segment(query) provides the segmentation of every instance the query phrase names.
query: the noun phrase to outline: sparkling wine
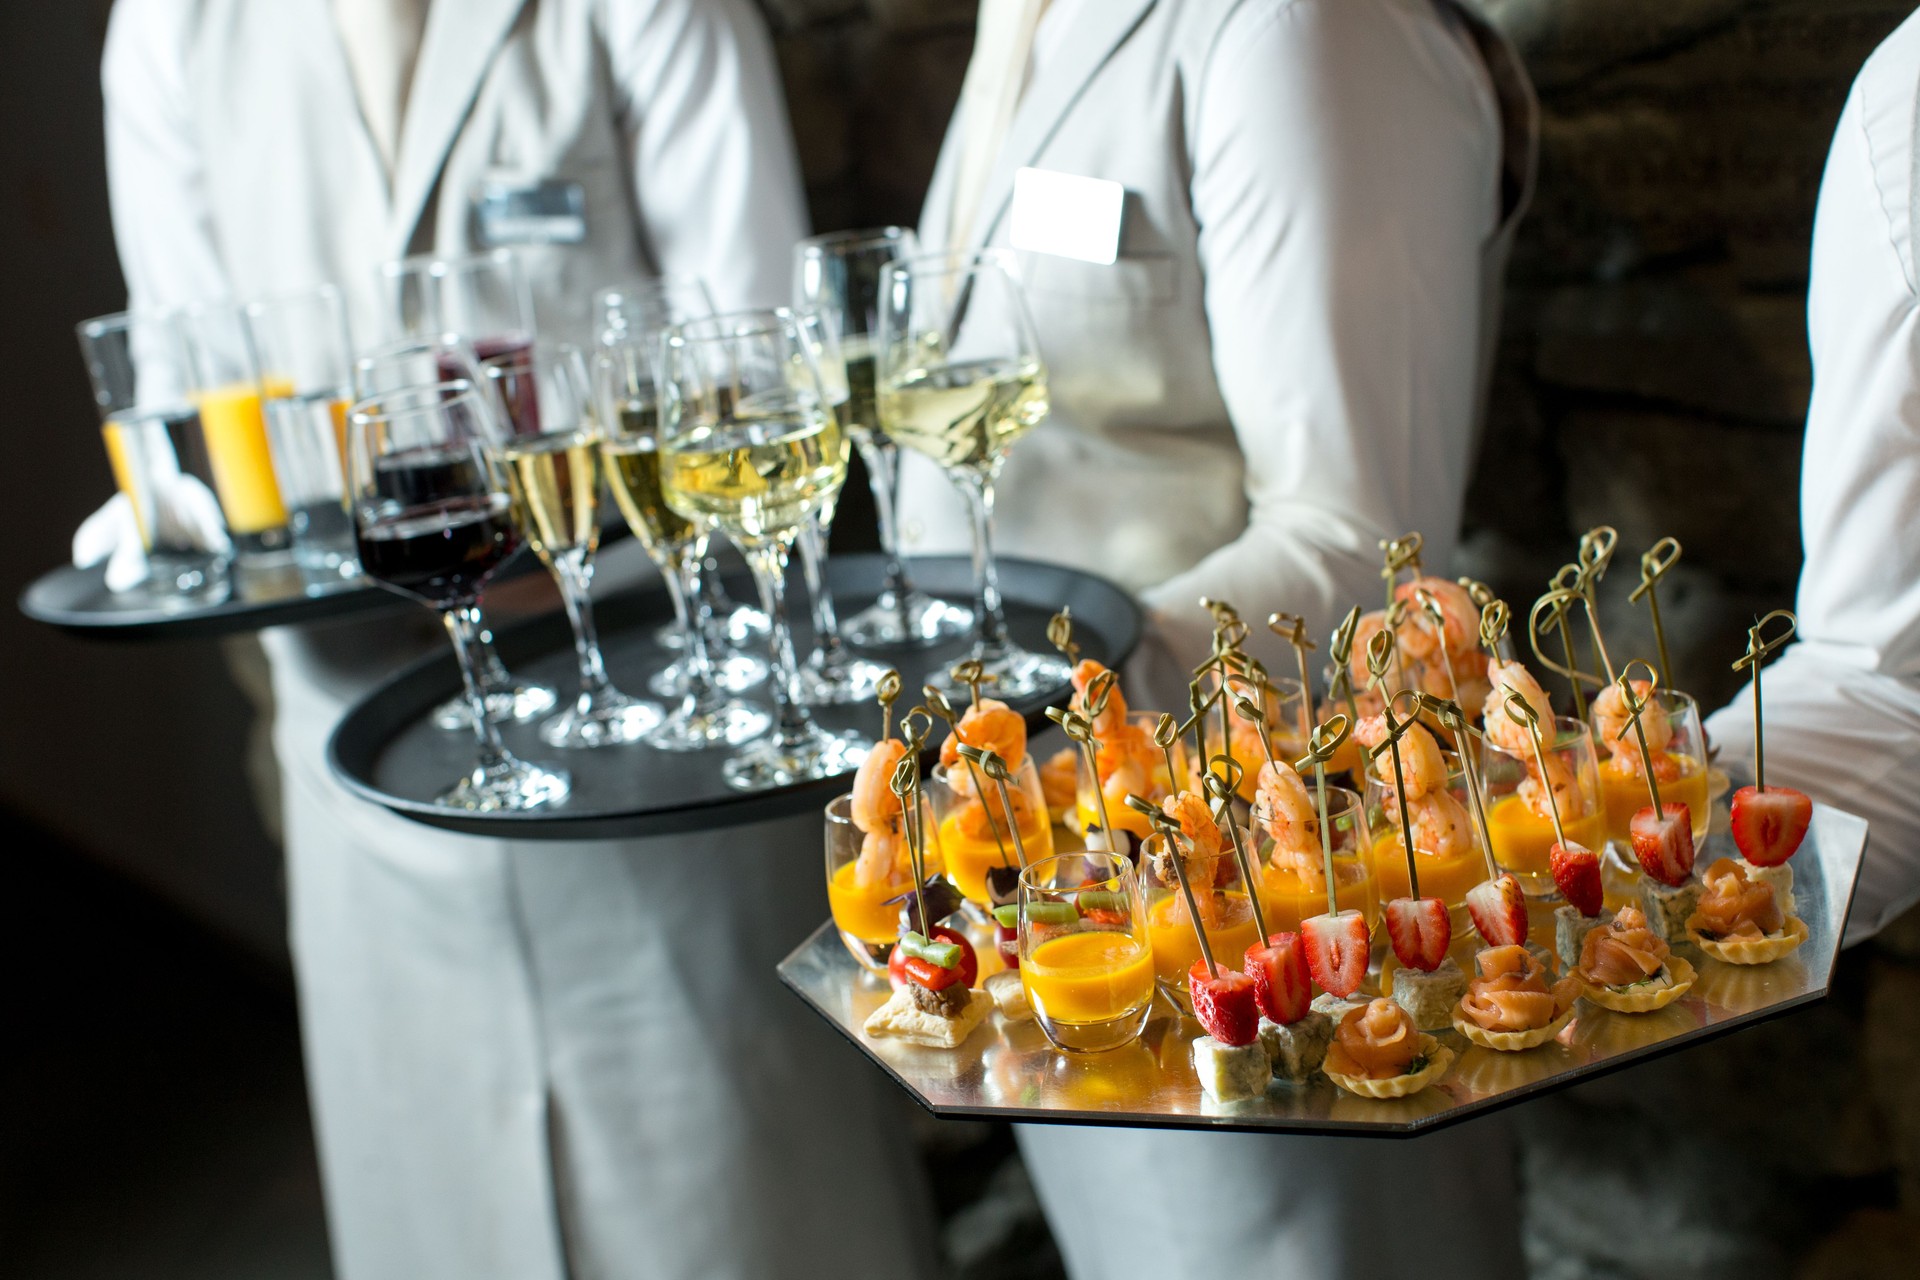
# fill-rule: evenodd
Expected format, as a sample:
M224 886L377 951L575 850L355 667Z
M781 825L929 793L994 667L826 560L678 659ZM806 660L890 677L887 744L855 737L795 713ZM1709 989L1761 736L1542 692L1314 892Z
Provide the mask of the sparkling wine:
M794 537L810 516L836 497L846 475L848 443L837 421L819 411L785 411L762 415L754 413L750 402L742 402L735 417L702 422L671 443L663 457L662 479L665 499L675 511L698 524L714 524L736 541L755 542Z
M889 379L878 395L881 426L894 441L928 455L948 469L983 471L1046 415L1049 403L1044 374L1036 362L1003 359L942 364L910 369Z
M591 551L597 544L598 459L594 437L585 431L556 432L534 438L514 437L499 451L510 472L514 517L529 545L544 560L580 549Z
M650 435L604 441L601 450L610 489L631 530L649 550L676 547L695 536L694 524L667 505L662 489L660 452L656 441ZM654 411L649 405L645 412L650 419ZM632 421L623 409L622 418Z
M854 442L863 446L876 438L884 439L879 423L876 399L876 364L871 338L864 334L842 339L841 349L845 364L848 398L837 407L842 425Z
M357 551L363 571L377 581L442 609L474 600L493 571L518 547L519 537L512 520L510 499L505 494L490 493L444 500L383 513L357 530Z

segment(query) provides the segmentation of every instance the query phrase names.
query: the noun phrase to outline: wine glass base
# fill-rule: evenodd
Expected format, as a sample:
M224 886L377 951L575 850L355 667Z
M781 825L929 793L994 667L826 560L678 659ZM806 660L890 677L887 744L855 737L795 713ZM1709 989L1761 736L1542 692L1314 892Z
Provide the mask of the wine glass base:
M771 725L771 716L764 709L735 701L702 704L691 700L669 715L647 738L648 745L660 750L678 752L739 745L764 734Z
M1070 683L1072 668L1063 658L1034 653L1009 645L997 656L981 659L984 673L992 678L992 683L984 686L982 694L1002 699L1026 697L1055 690ZM967 692L967 687L953 679L950 671L941 671L931 677L928 683L948 694Z
M771 628L767 615L759 608L746 605L737 605L727 615L713 619L714 638L726 646L740 648L764 646L769 640Z
M969 609L915 590L909 592L903 600L890 591L883 591L874 604L843 623L840 635L850 644L865 647L919 647L966 635L973 625L973 615Z
M730 651L711 662L711 681L717 687L729 693L741 693L764 682L768 673L768 661L753 654ZM647 681L648 690L663 697L674 698L687 696L688 690L688 664L684 658L675 661L655 672Z
M723 765L722 772L728 784L738 790L762 790L854 772L872 749L870 741L850 730L836 735L810 723L800 732L790 736L773 734L743 749Z
M439 805L475 812L511 812L528 810L564 801L570 793L570 776L564 771L553 771L509 756L491 769L479 768L437 799Z
M664 711L658 704L630 697L615 691L590 700L584 696L578 704L541 726L539 736L550 746L565 749L587 749L638 742L646 738L664 719Z
M490 692L485 695L489 719L495 723L523 723L545 716L559 704L557 691L549 687L533 684L517 684L507 689ZM443 702L431 714L432 723L440 730L451 732L472 732L473 724L468 703L463 696Z
M889 669L877 663L844 654L832 661L821 661L821 655L815 654L799 671L800 701L807 706L835 705L866 701L874 696L880 680Z
M685 641L680 624L676 621L663 624L655 628L651 638L654 645L661 650L678 653L684 649Z

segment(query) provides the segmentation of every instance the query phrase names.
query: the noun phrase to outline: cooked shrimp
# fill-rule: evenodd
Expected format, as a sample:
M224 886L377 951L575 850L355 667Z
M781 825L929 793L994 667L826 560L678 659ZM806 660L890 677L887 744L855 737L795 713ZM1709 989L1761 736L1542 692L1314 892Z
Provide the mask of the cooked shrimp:
M1039 766L1039 774L1043 792L1051 815L1057 819L1074 808L1077 791L1077 769L1081 754L1075 747L1069 746L1060 750Z
M859 887L868 888L901 882L912 883L911 859L907 841L897 829L883 828L869 832L864 836L854 871L854 881Z
M1126 726L1128 714L1127 704L1116 679L1111 685L1105 706L1098 716L1092 717L1093 732L1096 740L1102 740ZM1070 676L1074 694L1074 708L1084 714L1088 714L1086 699L1089 685L1109 669L1093 659L1081 659Z
M1384 611L1377 610L1361 615L1356 624L1348 666L1349 676L1356 691L1369 689L1371 684L1371 674L1367 664L1369 643L1374 635L1386 628L1386 616Z
M1222 848L1222 833L1214 820L1211 808L1202 796L1192 791L1183 791L1163 802L1162 811L1178 823L1189 860L1218 858Z
M1523 664L1493 658L1487 663L1488 681L1492 687L1483 704L1483 726L1488 739L1499 750L1522 761L1533 761L1533 740L1527 726L1516 722L1508 712L1507 697L1509 692L1517 693L1536 714L1543 736L1550 739L1552 734L1553 714L1551 703L1544 691Z
M1631 713L1619 685L1615 682L1599 692L1589 705L1595 730L1612 756L1630 758L1637 771L1643 771L1638 736L1629 728ZM1672 741L1673 733L1670 717L1659 701L1650 699L1646 703L1640 719L1649 753L1657 758L1663 755ZM1653 687L1648 680L1631 680L1635 700L1648 699Z
M1263 764L1258 775L1253 813L1254 819L1272 837L1277 852L1319 854L1319 833L1317 808L1302 779L1288 763Z
M1417 800L1408 800L1415 848L1444 859L1451 859L1470 855L1474 848L1473 829L1468 811L1449 791L1437 790ZM1397 808L1397 801L1388 808Z
M1395 598L1407 603L1407 615L1395 632L1404 656L1424 662L1441 647L1451 658L1473 653L1478 647L1479 612L1468 593L1456 583L1443 578L1423 576L1400 584L1396 589ZM1440 607L1444 621L1439 635L1418 597L1422 592L1429 594Z
M851 795L850 816L856 828L869 833L894 830L903 814L901 798L891 790L891 778L907 751L905 744L898 739L888 738L877 743L857 769Z
M1407 724L1399 743L1400 777L1410 803L1434 791L1444 790L1447 783L1447 770L1439 745L1428 730L1418 723ZM1386 743L1388 736L1386 716L1380 715L1363 718L1354 730L1354 738L1371 751ZM1381 750L1370 765L1373 775L1391 791L1397 790L1392 750Z
M961 835L980 841L992 841L997 833L1000 840L1006 843L1009 854L1013 852L1013 837L1009 827L1007 809L996 794L985 803L977 800L967 803L957 811L956 823ZM1034 829L1032 805L1023 791L1010 789L1008 795L1012 802L1013 820L1023 834Z
M991 750L1000 756L1010 773L1016 772L1025 757L1027 733L1024 719L1004 702L989 697L968 708L954 729L942 743L939 763L950 770L961 762L959 748L962 744L984 750Z

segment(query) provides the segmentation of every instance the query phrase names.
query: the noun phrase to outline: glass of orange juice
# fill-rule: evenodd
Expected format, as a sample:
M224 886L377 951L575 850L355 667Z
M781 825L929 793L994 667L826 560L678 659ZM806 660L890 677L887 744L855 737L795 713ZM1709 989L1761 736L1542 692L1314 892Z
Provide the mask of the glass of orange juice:
M200 417L219 500L241 560L259 562L286 558L290 549L288 513L274 469L261 392L248 350L240 310L222 303L189 309L184 315L193 372L190 396Z
M1271 827L1260 821L1254 822L1254 846L1261 883L1260 900L1269 931L1298 931L1303 920L1327 912L1325 860L1319 837L1317 805L1309 823L1286 824L1284 839L1276 838ZM1372 865L1363 797L1348 788L1330 785L1327 789L1327 819L1338 909L1361 911L1371 928L1379 919L1379 900Z
M1004 800L997 784L966 762L932 771L928 789L936 816L947 873L966 901L985 906L992 901L987 884L988 871L999 866L1016 873L1024 860L1028 863L1053 854L1052 826L1036 764L1031 753L1024 753L1009 782ZM1009 821L1008 800L1013 810Z
M825 808L825 848L827 887L831 915L844 945L863 966L876 973L885 972L892 948L898 939L902 899L915 888L905 834L897 827L870 836L851 821L851 794L838 797ZM928 876L940 874L944 867L937 830L929 803L923 796L920 802L921 825L925 833L924 870Z
M1178 882L1162 882L1150 868L1150 859L1164 847L1165 837L1157 832L1142 844L1142 877L1147 906L1147 924L1157 976L1183 994L1187 991L1189 971L1203 957L1186 898ZM1234 964L1260 939L1251 900L1236 876L1229 888L1192 886L1212 953L1221 964ZM1231 867L1234 859L1229 847L1223 847L1223 865Z
M1075 1053L1100 1053L1120 1048L1136 1040L1147 1022L1154 991L1154 962L1141 886L1126 858L1111 853L1089 852L1044 857L1029 864L1019 877L1017 931L1022 983L1039 1026L1055 1049Z
M1539 768L1531 752L1523 756L1508 755L1488 741L1479 759L1486 814L1494 861L1504 870L1513 874L1529 896L1546 896L1557 892L1550 870L1550 853L1555 835L1544 789L1530 780ZM1597 852L1607 840L1606 817L1600 789L1600 775L1592 737L1586 722L1562 715L1542 729L1542 756L1553 781L1559 820L1567 838Z

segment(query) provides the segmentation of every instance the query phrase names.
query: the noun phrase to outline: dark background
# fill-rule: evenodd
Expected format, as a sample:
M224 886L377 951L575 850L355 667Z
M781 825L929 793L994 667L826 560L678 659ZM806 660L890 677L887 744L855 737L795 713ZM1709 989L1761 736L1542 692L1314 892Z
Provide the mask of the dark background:
M1481 7L1517 41L1541 92L1543 122L1540 189L1509 270L1504 337L1461 564L1519 604L1532 599L1590 524L1613 523L1622 540L1605 616L1627 650L1650 652L1643 613L1624 604L1638 553L1666 533L1687 549L1662 596L1680 683L1714 706L1735 686L1728 666L1754 613L1789 603L1800 560L1796 492L1801 425L1811 379L1805 343L1807 248L1820 167L1849 82L1869 51L1911 8L1894 0L1485 0ZM13 980L11 1051L0 1062L0 1256L21 1276L325 1274L291 1009L278 852L252 793L247 645L80 643L0 609L0 834L6 835L0 938ZM1763 1244L1687 1243L1601 1271L1572 1260L1546 1201L1621 1202L1622 1187L1582 1180L1582 1145L1604 1141L1619 1101L1579 1094L1529 1120L1530 1235L1540 1275L1755 1274L1871 1274L1920 1226L1920 930L1912 919L1882 942L1850 954L1836 1004L1729 1042L1746 1061L1818 1037L1832 1097L1819 1125L1784 1138L1801 1173L1750 1192L1757 1205L1702 1209ZM65 556L72 529L112 490L70 327L124 303L106 212L97 70L108 0L0 6L0 121L0 344L15 463L8 494L17 545L0 576L6 599ZM972 41L972 0L760 0L775 32L817 229L913 221ZM1047 1273L1050 1258L999 1132L945 1125L929 1135L958 1258L977 1274ZM1723 1158L1751 1163L1761 1126L1726 1115ZM1830 1213L1787 1212L1809 1190L1842 1196ZM854 500L843 520L854 538L866 516Z

